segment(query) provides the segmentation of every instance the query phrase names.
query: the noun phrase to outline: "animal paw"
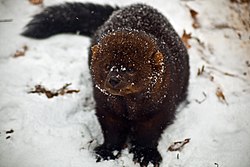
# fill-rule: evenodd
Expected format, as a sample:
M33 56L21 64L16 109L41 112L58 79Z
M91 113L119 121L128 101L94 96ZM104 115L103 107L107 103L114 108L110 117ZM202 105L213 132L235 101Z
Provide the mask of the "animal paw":
M160 154L157 149L157 148L138 147L134 147L129 151L132 152L134 155L133 160L135 163L139 163L141 167L147 167L150 161L154 166L155 167L159 167L159 165L162 160L162 158Z
M105 145L101 145L97 147L96 147L94 151L95 151L96 155L96 162L99 162L103 160L109 160L118 158L120 154L120 151L117 151L119 152L115 154L114 151L115 153L115 149L113 148L109 148Z

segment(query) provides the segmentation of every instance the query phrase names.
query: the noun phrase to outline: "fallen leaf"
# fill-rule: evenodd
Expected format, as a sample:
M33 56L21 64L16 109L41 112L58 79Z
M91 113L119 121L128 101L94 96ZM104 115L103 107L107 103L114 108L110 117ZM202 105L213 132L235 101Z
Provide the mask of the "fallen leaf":
M187 34L185 30L184 30L183 34L181 38L183 42L186 47L187 48L191 48L191 46L188 41L192 38L191 33L189 33Z
M24 56L25 54L25 52L24 51L20 51L18 49L14 55L15 58L18 57Z
M216 91L216 96L218 97L219 101L220 101L224 103L228 104L226 100L225 96L220 87L218 87Z
M21 49L16 51L14 55L14 58L21 57L21 56L25 56L25 54L28 49L28 48L25 44Z
M195 19L196 19L196 17L198 14L198 12L192 9L190 9L190 13L192 18Z
M190 142L190 140L192 139L188 138L183 141L178 141L173 143L168 149L168 151L172 151L170 152L177 151L181 151L183 149L184 145L185 145Z
M193 25L192 23L193 28L198 29L196 28L200 28L200 23L199 23L197 18L198 12L190 8L190 10L189 8L191 16L193 19Z
M69 94L74 93L78 93L81 91L79 90L69 90L68 87L69 86L72 84L70 83L71 84L66 84L61 88L55 91L47 90L44 86L40 85L36 85L34 90L27 92L29 93L33 93L44 94L48 97L46 98L53 98L55 96Z

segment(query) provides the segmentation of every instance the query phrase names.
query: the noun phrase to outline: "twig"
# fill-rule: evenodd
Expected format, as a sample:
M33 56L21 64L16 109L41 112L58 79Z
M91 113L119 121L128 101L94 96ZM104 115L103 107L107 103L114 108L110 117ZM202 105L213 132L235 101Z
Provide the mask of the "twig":
M246 79L238 75L223 71L215 67L207 66L206 68L216 71L226 76L237 78L242 80L245 81Z
M12 19L4 19L0 20L0 22L12 22L14 20Z
M207 96L205 92L202 92L202 93L204 97L202 100L195 99L196 102L200 104L204 102L207 98Z
M10 134L14 132L14 130L12 129L8 131L6 131L6 134Z

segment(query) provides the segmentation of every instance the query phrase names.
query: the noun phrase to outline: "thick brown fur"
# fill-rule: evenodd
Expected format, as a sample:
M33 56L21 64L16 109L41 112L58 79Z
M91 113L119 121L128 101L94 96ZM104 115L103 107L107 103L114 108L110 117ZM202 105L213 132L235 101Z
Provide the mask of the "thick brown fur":
M134 155L134 161L139 162L141 166L147 166L150 161L157 167L162 159L157 149L158 141L163 130L174 120L175 110L180 101L186 97L186 93L189 75L189 68L188 55L185 47L176 33L165 17L149 6L138 4L121 9L114 13L104 25L100 27L93 39L90 54L90 64L91 72L95 86L94 91L94 96L96 100L96 114L101 125L104 136L104 144L96 148L96 153L103 159L116 158L111 151L116 150L120 151L128 137L131 144L130 150Z
M179 37L169 22L161 13L149 6L142 4L136 4L121 9L92 4L69 3L63 6L50 7L42 13L38 15L28 24L27 29L23 35L31 37L40 38L47 37L54 34L62 32L72 32L79 31L92 37L89 59L90 71L93 79L94 91L94 96L96 103L96 114L102 129L104 139L104 143L95 149L97 156L97 161L117 158L119 154L115 155L112 152L117 149L120 154L127 140L131 144L130 150L134 155L133 160L142 166L146 166L151 162L154 166L158 166L163 159L157 149L159 139L164 129L173 122L177 105L186 98L189 75L189 61L187 51ZM59 25L63 20L58 13L65 10L70 11L69 20L67 27L72 25L73 29L58 29ZM49 28L43 23L47 17L54 14L56 18L54 22L49 21ZM85 16L92 18L96 18L96 24L85 24L86 20ZM103 19L97 10L104 11L106 7L108 9ZM103 21L114 11L106 22ZM46 29L53 30L52 34ZM36 31L41 27L43 31ZM98 29L96 25L100 25Z

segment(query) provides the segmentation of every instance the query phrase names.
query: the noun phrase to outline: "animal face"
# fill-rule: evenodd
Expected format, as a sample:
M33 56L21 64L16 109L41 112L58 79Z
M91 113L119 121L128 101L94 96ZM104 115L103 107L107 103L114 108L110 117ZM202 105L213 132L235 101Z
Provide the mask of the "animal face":
M134 94L149 90L153 85L158 76L155 74L159 72L158 65L163 66L159 63L163 61L163 56L157 49L153 40L147 36L140 34L132 34L121 32L117 32L109 35L103 38L98 44L93 46L92 49L91 70L94 81L97 87L110 94L115 95L121 96L125 96L129 94Z

